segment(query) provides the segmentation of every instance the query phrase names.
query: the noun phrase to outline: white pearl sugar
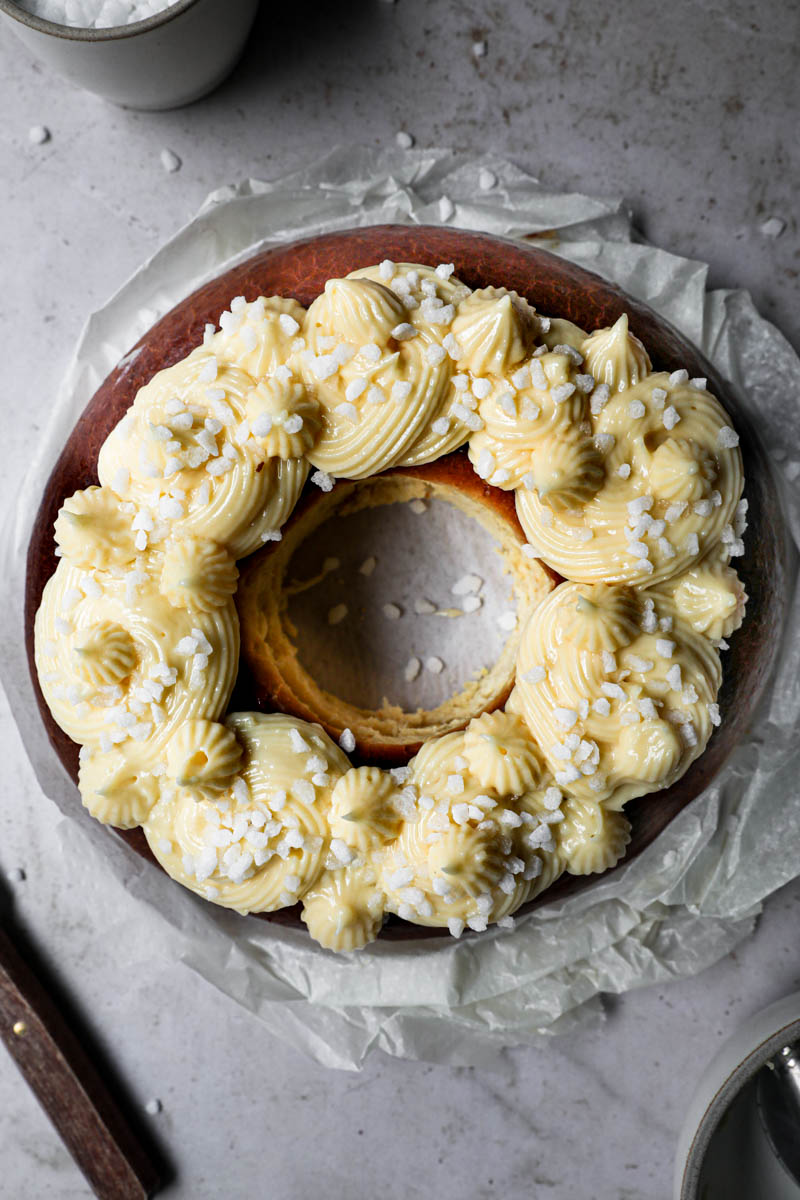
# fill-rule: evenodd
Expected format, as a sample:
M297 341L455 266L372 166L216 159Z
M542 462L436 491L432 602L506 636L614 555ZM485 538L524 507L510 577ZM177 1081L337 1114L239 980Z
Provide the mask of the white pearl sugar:
M153 17L170 7L174 0L17 0L20 7L31 14L54 23L72 27L91 28L107 28L127 25Z

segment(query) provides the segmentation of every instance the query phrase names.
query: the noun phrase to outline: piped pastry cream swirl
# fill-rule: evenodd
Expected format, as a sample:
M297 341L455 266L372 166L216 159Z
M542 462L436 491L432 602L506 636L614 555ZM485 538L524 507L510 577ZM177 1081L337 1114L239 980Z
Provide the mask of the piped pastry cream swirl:
M97 819L126 829L141 825L154 855L171 876L201 896L240 912L267 912L299 903L309 933L327 950L355 951L376 938L387 914L460 933L514 925L511 914L561 876L605 871L622 857L631 835L623 804L673 784L703 750L719 720L720 650L742 622L747 597L730 560L744 553L746 513L738 438L718 401L684 371L656 372L623 313L612 327L587 333L566 319L541 317L524 297L503 287L466 288L448 263L435 267L386 261L331 281L306 311L292 298L236 298L186 358L160 371L144 386L99 452L99 482L65 499L54 527L59 565L44 591L34 630L39 684L57 724L81 746L79 785L84 804ZM388 468L429 462L464 445L484 484L514 492L532 571L546 574L537 557L566 579L551 592L551 576L524 628L516 657L516 682L504 710L484 711L460 730L430 737L409 765L388 771L354 762L315 724L278 713L228 713L238 663L237 562L268 541L276 541L309 476L327 492L338 475L358 481Z
M511 387L495 387L478 409L486 427L470 438L470 456L479 474L497 486L515 489L518 514L526 534L548 564L568 578L588 582L601 580L645 585L678 575L720 543L728 547L728 558L742 551L734 527L744 483L738 440L720 403L706 391L706 380L689 380L686 370L652 374L645 348L629 331L625 315L612 328L591 334L577 350L570 342L547 349L547 342L510 378Z
M282 715L237 714L227 717L221 729L228 732L241 753L220 790L213 793L186 778L175 779L173 788L165 788L143 826L151 851L171 875L193 891L241 913L272 910L296 903L323 872L329 847L327 816L332 788L348 766L345 756L321 729Z
M652 365L644 345L630 332L627 314L623 314L612 327L598 330L580 342L577 347L583 355L586 371L591 374L596 384L608 386L610 392L623 391L635 385L651 373Z
M63 557L57 570L46 585L34 628L37 672L44 697L59 726L82 746L79 784L85 805L96 818L126 828L140 824L158 796L160 776L165 772L165 752L174 733L199 716L214 719L226 710L238 667L239 625L230 589L209 606L192 605L190 589L178 608L162 592L158 557L141 555L124 568L86 569ZM87 556L78 549L77 557L85 561Z
M602 580L644 585L679 575L722 540L732 527L744 484L739 446L726 444L725 430L731 430L724 410L706 390L658 373L611 397L593 419L594 444L602 454L603 485L565 512L556 512L536 490L521 489L517 494L517 508L523 527L546 561L567 577L587 582Z
M294 507L309 471L305 454L318 436L318 407L285 365L280 374L257 381L243 369L228 364L202 346L178 363L158 373L138 394L133 404L102 446L97 464L101 483L128 505L139 551L173 537L201 536L223 544L236 559L249 554L282 525Z
M551 832L561 795L546 776L539 752L523 723L511 714L491 714L473 720L465 733L449 734L427 743L411 763L410 785L418 810L384 856L382 875L388 910L421 924L446 925L457 934L466 926L474 930L486 929L488 923L504 918L558 877L564 867ZM549 788L555 795L555 805L536 804L536 795L545 796Z
M364 279L329 280L323 294L311 305L304 325L308 349L300 356L306 385L320 403L324 416L323 432L311 455L314 465L333 475L362 479L400 462L439 411L450 384L451 362L439 339L438 331L423 319L412 325L409 313L398 296L380 282Z
M424 352L425 356L446 369L447 383L440 388L426 420L414 439L392 465L412 466L432 461L464 445L477 418L471 408L460 403L470 378L462 370L462 349L452 329L460 306L470 295L470 289L454 278L452 264L441 264L435 269L417 264L398 264L385 260L380 265L352 272L349 279L369 279L380 283L397 297L407 315L405 319L411 329L420 329L427 342Z
M533 734L558 785L576 797L601 799L605 807L618 809L630 799L672 784L704 749L718 716L716 697L721 679L719 656L709 641L685 623L665 596L637 592L626 586L563 584L535 611L524 632L518 658L517 684L509 706L522 715Z
M575 361L566 345L550 351L543 345L542 351L517 369L509 378L496 381L481 400L479 413L486 427L471 436L469 448L470 458L477 473L491 484L506 489L536 489L549 512L564 512L590 500L600 488L604 478L602 458L588 431L588 401L577 374Z
M728 556L726 543L720 543L703 559L684 573L653 589L652 596L662 595L672 600L680 617L696 631L708 637L714 644L719 645L740 627L744 618L747 596L743 585L733 568L728 565ZM734 528L734 537L739 538L744 526L745 502L741 502Z
M218 361L240 368L256 380L272 376L287 364L293 352L299 348L298 341L305 316L304 308L293 299L280 297L259 297L250 304L241 296L233 299L229 309L220 314L219 329L207 325L203 341L204 346Z
M130 571L115 573L83 570L64 558L45 588L35 627L36 658L40 684L49 706L60 727L82 745L104 752L133 742L155 765L176 728L196 717L218 718L226 709L238 667L239 635L237 614L230 594L221 606L208 609L174 607L160 591L157 559L141 556Z

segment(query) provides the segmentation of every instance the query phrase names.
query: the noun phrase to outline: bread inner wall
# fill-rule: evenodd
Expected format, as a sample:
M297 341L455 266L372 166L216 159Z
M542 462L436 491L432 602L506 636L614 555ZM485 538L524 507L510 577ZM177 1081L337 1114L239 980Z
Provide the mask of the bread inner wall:
M458 488L397 474L341 486L306 509L285 532L281 543L247 572L239 592L244 646L248 660L272 677L275 705L312 716L332 732L344 727L377 750L383 742L411 752L430 736L465 725L471 717L503 703L513 682L513 666L520 624L548 588L522 556L522 534L512 523Z

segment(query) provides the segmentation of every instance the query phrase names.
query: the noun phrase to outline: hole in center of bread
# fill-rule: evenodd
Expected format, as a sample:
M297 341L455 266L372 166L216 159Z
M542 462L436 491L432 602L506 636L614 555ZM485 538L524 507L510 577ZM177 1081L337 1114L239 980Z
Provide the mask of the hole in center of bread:
M512 584L496 542L488 530L444 498L402 500L329 518L297 549L290 562L286 580L287 612L300 662L320 687L351 705L366 709L397 708L405 712L436 709L463 691L495 665L515 624L516 608ZM498 619L506 615L505 630Z
M356 739L355 759L389 766L409 759L427 739L465 726L472 717L503 705L512 688L519 634L529 614L554 584L546 570L523 554L524 538L510 494L486 486L474 473L466 455L454 454L422 467L399 468L363 481L340 481L328 494L310 489L283 530L282 540L252 557L244 568L237 595L242 641L242 657L254 679L259 705L266 710L281 710L319 723L336 739L348 728Z

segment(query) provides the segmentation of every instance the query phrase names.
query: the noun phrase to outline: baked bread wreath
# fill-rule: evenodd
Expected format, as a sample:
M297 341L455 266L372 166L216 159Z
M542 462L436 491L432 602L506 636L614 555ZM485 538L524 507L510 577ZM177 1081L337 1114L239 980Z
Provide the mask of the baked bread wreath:
M57 724L81 746L79 784L85 806L99 819L123 829L141 826L154 856L173 877L203 897L241 912L268 912L300 902L310 934L331 950L354 950L377 936L387 913L458 934L500 923L562 875L605 871L624 854L631 830L622 806L675 783L703 751L719 718L720 650L744 617L745 592L730 562L742 553L746 506L738 435L705 382L682 369L656 372L624 313L610 326L592 330L541 314L518 292L501 286L467 287L448 263L425 265L386 261L328 282L306 311L293 298L237 296L190 354L152 376L98 450L99 485L82 488L63 502L55 527L60 563L44 590L34 627L40 689ZM289 655L277 655L283 539L334 512L337 494L352 504L407 487L514 498L517 513L493 514L517 587L519 625L510 635L511 668L439 714L363 713L345 725L336 698L301 689ZM279 712L229 712L239 661L240 622L248 665Z

